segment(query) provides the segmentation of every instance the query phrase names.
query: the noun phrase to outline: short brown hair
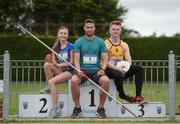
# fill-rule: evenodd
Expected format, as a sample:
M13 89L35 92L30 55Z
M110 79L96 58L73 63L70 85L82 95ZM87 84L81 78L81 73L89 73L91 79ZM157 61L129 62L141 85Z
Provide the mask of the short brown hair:
M119 20L115 20L110 23L110 27L113 25L120 25L121 27L121 22Z
M94 23L95 25L95 21L91 19L87 19L84 21L84 25L87 23Z
M58 30L59 31L61 29L65 29L69 30L67 26L60 26Z

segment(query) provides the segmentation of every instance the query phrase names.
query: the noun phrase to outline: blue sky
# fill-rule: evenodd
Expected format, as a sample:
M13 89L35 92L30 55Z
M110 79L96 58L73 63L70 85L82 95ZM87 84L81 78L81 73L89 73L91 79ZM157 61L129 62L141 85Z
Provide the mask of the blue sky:
M167 36L171 36L175 34L176 33L180 33L180 0L118 0L120 1L119 4L120 4L128 9L128 13L124 16L125 19L123 25L124 25L128 28L136 30L143 36L148 36L152 34L154 31L157 35L158 36L164 34Z

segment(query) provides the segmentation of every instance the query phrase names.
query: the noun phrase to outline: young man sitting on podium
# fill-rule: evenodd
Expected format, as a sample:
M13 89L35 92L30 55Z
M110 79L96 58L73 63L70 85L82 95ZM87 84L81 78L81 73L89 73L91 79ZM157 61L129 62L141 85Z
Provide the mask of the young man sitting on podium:
M121 22L117 20L110 22L109 34L110 32L110 38L106 40L105 41L108 51L109 59L108 66L105 72L106 72L107 76L110 78L114 79L115 84L119 93L119 97L126 100L131 103L135 102L142 103L147 103L141 95L141 93L143 82L144 72L141 66L136 65L132 65L132 61L128 44L125 42L121 40L120 35L122 30L121 29ZM129 96L125 94L123 87L123 80L132 76L135 75L136 94L135 96ZM118 68L117 63L122 61L127 61L130 66L129 70L124 70L123 67L119 67Z
M75 60L74 61L75 67L79 70L83 72L96 83L100 85L104 90L108 92L109 88L109 79L105 74L104 70L105 71L107 64L108 60L108 56L106 46L103 40L100 38L94 35L95 29L95 22L91 19L87 19L84 23L84 27L85 35L76 40L74 47L74 56ZM84 83L87 79L87 77L83 76L81 72L77 74L72 76L71 81L71 90L73 99L75 106L73 111L72 118L77 118L81 116L82 112L80 104L80 94L79 85L80 83ZM106 116L104 106L105 101L106 101L107 96L101 89L100 94L100 99L98 108L96 113L99 118L106 118ZM102 62L101 64L100 66L100 62Z

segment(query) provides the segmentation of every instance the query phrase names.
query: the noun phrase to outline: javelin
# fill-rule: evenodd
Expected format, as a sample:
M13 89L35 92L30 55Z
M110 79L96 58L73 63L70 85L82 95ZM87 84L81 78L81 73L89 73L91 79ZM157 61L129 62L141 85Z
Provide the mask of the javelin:
M56 52L48 46L34 35L30 32L24 28L24 27L19 24L18 23L16 27L19 29L20 28L22 32L24 31L30 35L35 39L38 41L52 52L56 55L62 59L63 59L64 63L65 62L75 70L79 72L82 72L75 67L69 62ZM135 117L137 117L135 114L126 107L119 101L111 95L97 84L86 75L83 73L83 76L97 87L101 90L107 95L111 98L118 103L129 112Z

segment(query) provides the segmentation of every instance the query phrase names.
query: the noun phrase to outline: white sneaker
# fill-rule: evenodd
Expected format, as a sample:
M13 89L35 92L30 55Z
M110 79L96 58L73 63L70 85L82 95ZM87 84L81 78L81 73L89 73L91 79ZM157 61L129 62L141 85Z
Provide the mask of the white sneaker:
M47 87L41 90L40 91L41 94L50 94L50 90L49 87Z
M54 108L52 108L49 113L49 117L51 118L55 118L60 116L62 112L60 108L58 107Z

